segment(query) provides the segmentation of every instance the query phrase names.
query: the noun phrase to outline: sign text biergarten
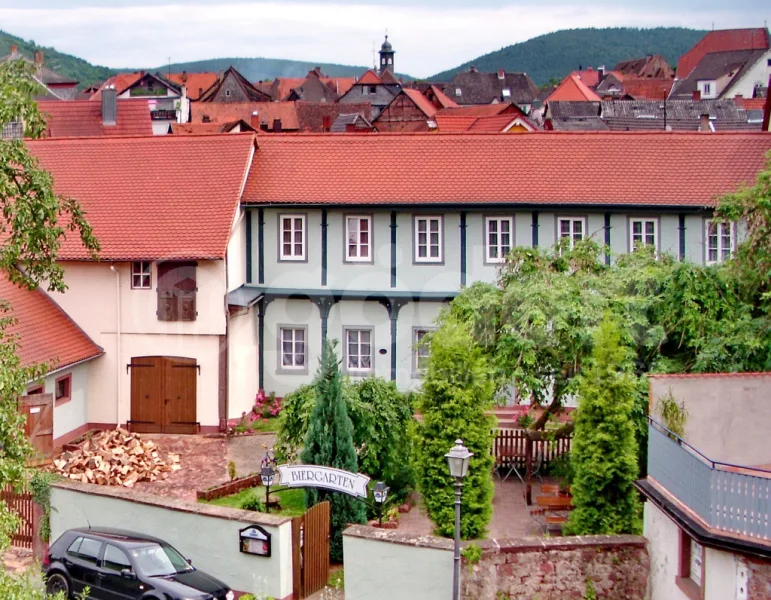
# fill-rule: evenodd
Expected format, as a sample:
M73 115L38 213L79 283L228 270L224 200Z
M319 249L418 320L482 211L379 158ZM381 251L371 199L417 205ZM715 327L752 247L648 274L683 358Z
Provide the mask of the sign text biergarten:
M280 477L280 484L287 487L315 487L329 489L357 497L367 498L367 486L370 480L368 476L324 466L310 465L280 465L277 467Z

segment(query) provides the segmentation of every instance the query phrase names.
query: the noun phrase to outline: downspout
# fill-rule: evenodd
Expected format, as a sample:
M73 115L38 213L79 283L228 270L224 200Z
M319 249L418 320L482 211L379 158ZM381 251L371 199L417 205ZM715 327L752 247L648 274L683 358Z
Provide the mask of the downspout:
M120 427L121 401L122 395L120 382L122 373L121 370L121 322L120 273L113 263L109 268L116 276L116 386L117 390L116 397L117 401L116 412L116 427Z
M466 239L467 230L466 217L466 212L462 211L460 215L460 284L461 288L466 287L467 273Z
M532 247L537 248L539 244L539 215L538 211L532 211Z
M684 261L686 253L686 240L685 235L686 231L685 222L685 214L678 214L679 245L679 257L680 261Z
M390 248L390 262L391 260L390 269L390 287L395 288L397 284L397 274L396 270L397 256L397 216L396 211L391 211L390 218L390 231L391 235Z
M326 208L323 208L321 214L321 286L324 287L327 285L327 240L328 218Z

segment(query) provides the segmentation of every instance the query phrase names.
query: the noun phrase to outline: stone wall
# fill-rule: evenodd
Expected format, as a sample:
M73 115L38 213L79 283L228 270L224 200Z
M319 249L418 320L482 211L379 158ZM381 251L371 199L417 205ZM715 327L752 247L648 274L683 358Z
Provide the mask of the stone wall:
M587 580L591 579L597 597L606 600L643 600L646 596L649 563L645 539L637 536L589 536L558 538L527 538L512 540L490 540L480 543L483 555L477 564L470 564L465 560L462 574L463 596L466 600L489 600L520 599L557 600L582 599L586 597L588 588Z
M771 600L771 562L757 558L748 558L746 560L748 571L747 591L749 600Z

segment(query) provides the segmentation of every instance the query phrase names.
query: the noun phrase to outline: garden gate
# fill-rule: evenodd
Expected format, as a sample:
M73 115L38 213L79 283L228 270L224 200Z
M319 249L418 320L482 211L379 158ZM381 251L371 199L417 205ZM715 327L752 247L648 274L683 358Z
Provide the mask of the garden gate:
M329 572L330 503L326 501L318 504L309 509L304 515L293 519L292 526L293 572L293 598L302 599L307 597L324 588L328 582Z
M4 501L10 510L18 516L19 520L19 528L11 535L11 542L12 546L30 549L33 547L33 540L35 532L34 528L33 503L32 495L29 491L17 492L8 484L0 492L0 500Z
M34 394L20 397L20 410L26 416L25 427L25 433L34 448L34 454L30 461L30 465L38 465L50 462L53 454L53 423L54 403L53 394Z

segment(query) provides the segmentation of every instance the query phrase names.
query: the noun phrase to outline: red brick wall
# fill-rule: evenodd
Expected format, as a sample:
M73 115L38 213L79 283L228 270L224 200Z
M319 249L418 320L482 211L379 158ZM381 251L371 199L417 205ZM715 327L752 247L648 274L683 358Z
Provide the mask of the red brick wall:
M541 600L554 600L583 599L587 592L587 578L592 580L596 596L605 600L645 600L647 586L649 562L645 539L637 536L590 536L546 539L489 540L482 543L482 558L477 564L469 565L465 560L462 575L464 600L495 600L527 598L537 598Z
M746 561L748 569L748 596L749 600L771 600L771 562L747 557Z

